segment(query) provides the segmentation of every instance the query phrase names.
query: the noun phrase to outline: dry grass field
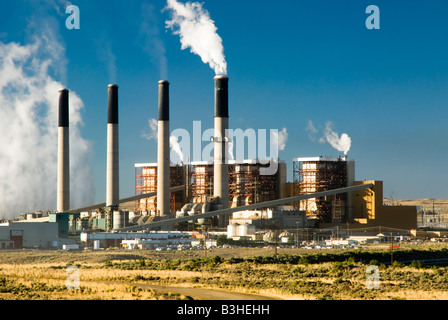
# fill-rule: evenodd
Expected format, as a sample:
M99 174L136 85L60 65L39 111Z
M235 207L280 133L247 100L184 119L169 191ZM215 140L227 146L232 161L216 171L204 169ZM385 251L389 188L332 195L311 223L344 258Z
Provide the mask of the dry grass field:
M11 300L168 300L216 298L221 299L239 299L247 294L248 299L257 297L261 299L352 300L389 300L393 299L448 300L448 267L418 262L422 259L448 257L448 244L443 243L414 246L403 246L393 254L397 259L412 260L410 264L396 262L390 266L381 262L389 259L389 252L386 248L317 250L279 248L276 256L273 249L244 248L218 249L207 252L207 258L202 251L181 251L165 252L112 250L71 252L65 251L0 251L0 299ZM372 282L373 273L367 273L367 266L377 264L378 288L368 288L368 281ZM74 278L74 273L67 272L75 268L79 279L79 286L74 288L67 287ZM209 289L210 295L204 295L205 289ZM224 297L218 292L231 294Z

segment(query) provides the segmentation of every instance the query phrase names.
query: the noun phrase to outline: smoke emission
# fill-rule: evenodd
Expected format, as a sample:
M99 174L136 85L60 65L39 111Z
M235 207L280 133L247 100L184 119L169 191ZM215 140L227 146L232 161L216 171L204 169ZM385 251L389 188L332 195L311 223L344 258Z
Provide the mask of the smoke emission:
M351 139L348 134L344 133L339 136L339 134L333 130L333 124L331 121L327 121L325 127L323 131L323 136L318 139L319 143L323 144L327 142L335 149L341 152L346 156L351 147ZM316 135L318 134L319 130L316 128L311 120L308 121L306 128L307 133L308 131L308 136L311 141L316 141Z
M170 138L170 146L173 152L174 151L179 157L181 162L184 162L184 156L180 145L178 141L178 137L171 135Z
M284 127L281 131L277 132L273 132L273 136L274 138L277 142L278 147L278 151L281 151L285 149L287 140L288 140L288 135L286 127L285 129Z
M217 29L213 21L210 17L209 12L203 8L201 3L193 2L189 2L182 4L175 0L167 0L167 8L171 10L171 20L166 21L167 28L171 28L174 34L180 35L181 47L182 50L190 48L191 52L200 56L203 62L207 64L214 70L216 75L227 75L227 64L225 59L224 50L221 37L217 33Z
M153 118L148 120L149 132L147 131L143 131L141 134L142 137L148 140L153 140L157 141L158 135L158 130L157 132L158 126L158 121L155 119Z
M159 70L159 79L167 79L168 77L167 63L166 52L165 46L162 40L160 35L160 31L158 25L158 15L156 14L154 6L143 2L141 11L142 15L142 20L140 26L140 33L143 38L144 50L149 54L151 61Z
M146 130L141 133L141 137L142 137L148 140L154 140L158 143L158 122L156 119L152 118L148 120L149 131ZM171 135L169 141L171 150L175 152L179 157L182 162L184 161L184 155L181 147L178 140L178 137L174 135Z
M344 133L339 137L338 133L334 131L333 131L332 127L333 125L331 121L327 121L324 133L326 140L333 148L339 151L344 153L344 155L348 155L347 154L350 149L351 145L351 138L347 135L349 134Z
M0 195L0 218L13 218L25 212L32 212L38 210L54 210L56 206L57 172L58 108L58 91L64 87L51 74L61 74L66 62L64 47L56 39L50 28L40 27L42 34L35 36L29 44L7 43L0 42ZM80 129L82 125L81 110L84 106L82 101L76 93L70 92L70 128L71 202L72 206L80 206L93 202L93 184L88 155L91 153L91 144L81 137Z

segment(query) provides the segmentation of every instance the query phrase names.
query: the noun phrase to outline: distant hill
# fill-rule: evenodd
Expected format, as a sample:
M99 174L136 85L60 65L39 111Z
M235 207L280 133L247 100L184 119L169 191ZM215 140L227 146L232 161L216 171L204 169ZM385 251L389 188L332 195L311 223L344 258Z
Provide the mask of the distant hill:
M425 211L434 211L438 213L448 214L448 200L432 199L425 199L403 200L395 200L384 198L382 202L386 205L403 206L416 206L420 208Z

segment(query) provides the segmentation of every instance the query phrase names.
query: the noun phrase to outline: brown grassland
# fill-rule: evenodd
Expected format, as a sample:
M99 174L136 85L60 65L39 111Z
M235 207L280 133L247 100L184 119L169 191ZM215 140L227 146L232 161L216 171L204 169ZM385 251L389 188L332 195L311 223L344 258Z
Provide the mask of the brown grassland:
M248 248L215 249L208 252L206 258L201 251L174 251L170 252L110 250L69 252L65 251L40 251L28 250L0 252L0 299L9 300L162 300L198 299L192 290L190 295L187 289L201 288L257 295L266 298L282 299L380 300L403 299L448 300L448 267L444 265L433 265L419 261L426 257L448 258L448 243L437 243L423 245L404 245L393 253L396 258L413 262L404 264L397 261L391 265L382 264L391 256L387 248L312 250L279 248L276 255L274 249ZM367 280L373 275L366 272L367 265L377 264L379 273L379 289L367 289ZM66 285L67 278L71 276L67 271L67 266L76 266L79 274L79 288L69 289Z

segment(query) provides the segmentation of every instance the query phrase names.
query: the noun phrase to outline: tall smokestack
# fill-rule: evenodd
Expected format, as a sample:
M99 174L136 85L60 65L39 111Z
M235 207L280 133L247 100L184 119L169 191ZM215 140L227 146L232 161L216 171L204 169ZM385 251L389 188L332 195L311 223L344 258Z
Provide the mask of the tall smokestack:
M70 176L69 153L69 92L66 88L59 91L59 104L58 139L58 167L57 190L57 212L67 212L70 208Z
M215 132L213 142L214 140L214 196L219 197L222 208L229 208L229 187L228 166L226 162L227 158L227 138L226 131L229 127L228 98L228 77L223 75L219 75L214 77L215 85L215 113L214 120ZM221 218L220 222L220 226L223 226L223 222Z
M117 210L119 203L119 143L118 120L118 86L112 84L108 86L108 113L107 136L107 170L106 193L106 206L113 210Z
M160 216L164 216L170 214L170 149L169 138L170 134L169 127L169 82L165 80L160 80L159 83L159 101L158 135L158 152L157 195L157 209Z

